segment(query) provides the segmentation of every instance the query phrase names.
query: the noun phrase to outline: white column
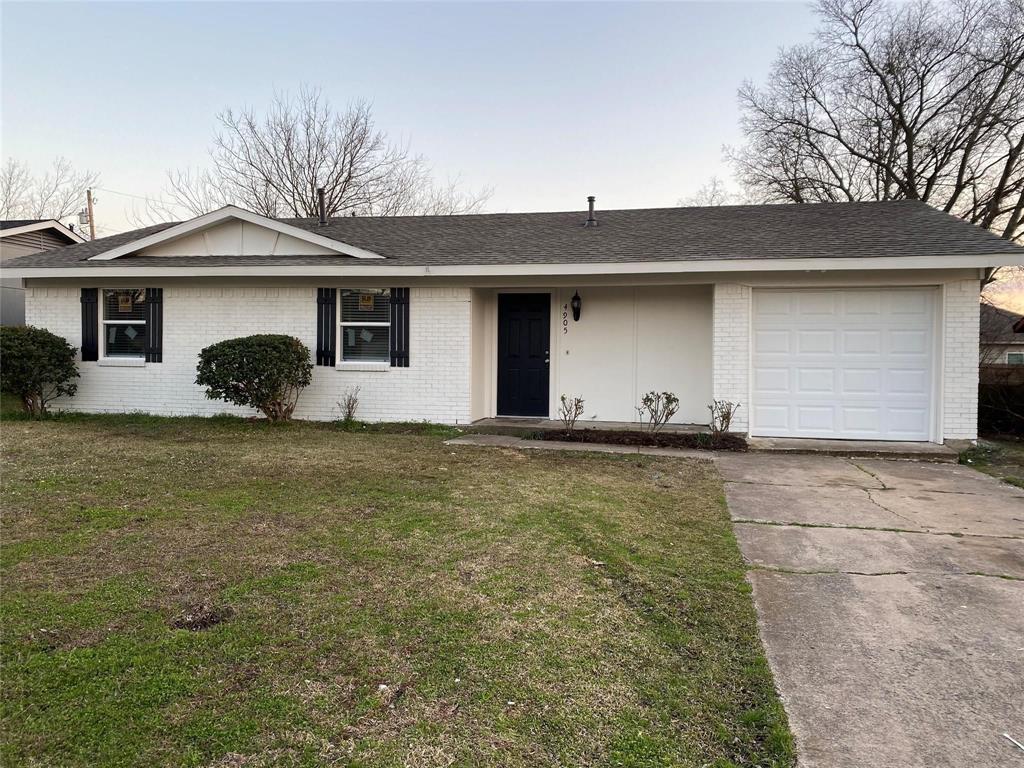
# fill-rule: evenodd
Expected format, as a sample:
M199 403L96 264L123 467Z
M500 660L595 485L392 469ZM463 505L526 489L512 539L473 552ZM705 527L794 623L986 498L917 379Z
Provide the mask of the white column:
M977 439L979 351L979 303L980 281L975 278L946 283L943 287L942 339L943 343L942 398L942 430L944 440L973 440Z
M749 380L751 305L751 287L734 283L716 283L714 287L713 318L713 344L712 363L713 395L716 400L727 400L740 405L732 424L732 431L746 433L749 429L751 403L750 399Z

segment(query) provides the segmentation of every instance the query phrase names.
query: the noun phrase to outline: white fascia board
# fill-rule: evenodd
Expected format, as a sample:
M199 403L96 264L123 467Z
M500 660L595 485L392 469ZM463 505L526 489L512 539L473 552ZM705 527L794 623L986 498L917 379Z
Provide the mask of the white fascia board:
M0 238L37 231L45 229L52 229L56 230L66 237L70 239L75 243L80 243L85 242L85 238L67 227L57 220L45 220L3 230L0 230Z
M5 276L19 278L66 277L103 279L109 277L208 277L231 276L260 277L303 277L326 276L349 277L490 277L631 275L752 272L837 272L861 270L922 270L978 268L1024 264L1023 258L1006 254L984 256L942 257L827 258L787 259L737 259L663 262L431 266L404 266L385 263L361 266L338 265L222 266L211 267L165 266L132 267L129 263L110 267L71 267L49 268L40 267L4 268Z
M385 259L382 255L341 242L234 206L225 207L181 223L164 230L90 257L90 261L112 260L164 242L170 241L191 233L208 228L224 221L233 219L247 222L327 248L339 254L361 259Z

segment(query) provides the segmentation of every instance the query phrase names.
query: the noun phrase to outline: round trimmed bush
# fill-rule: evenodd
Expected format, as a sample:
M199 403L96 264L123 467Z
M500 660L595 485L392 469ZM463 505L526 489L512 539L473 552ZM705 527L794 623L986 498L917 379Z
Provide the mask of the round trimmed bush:
M63 338L45 329L29 326L0 326L0 389L18 396L27 412L38 419L46 411L48 403L59 396L73 396L77 390L77 383L73 380L79 377L75 359L76 349Z
M200 352L196 383L206 387L206 398L221 399L238 405L256 408L274 422L289 420L293 414L300 392L311 383L312 366L309 349L299 340L291 336L264 334L226 340L207 347Z

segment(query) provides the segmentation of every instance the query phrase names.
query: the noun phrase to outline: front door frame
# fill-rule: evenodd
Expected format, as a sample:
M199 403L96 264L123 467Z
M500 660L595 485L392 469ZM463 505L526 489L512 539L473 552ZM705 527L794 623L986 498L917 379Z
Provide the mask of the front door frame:
M495 346L494 367L495 374L494 385L494 414L499 417L538 418L547 419L551 414L551 395L553 379L551 362L554 358L552 345L553 333L551 324L553 293L549 290L506 289L494 292L494 307L495 329L493 338ZM542 303L546 314L547 331L544 338L546 371L545 401L546 405L543 413L527 414L504 413L501 407L502 375L501 355L502 311L503 297L526 297L524 296L541 297L545 298Z

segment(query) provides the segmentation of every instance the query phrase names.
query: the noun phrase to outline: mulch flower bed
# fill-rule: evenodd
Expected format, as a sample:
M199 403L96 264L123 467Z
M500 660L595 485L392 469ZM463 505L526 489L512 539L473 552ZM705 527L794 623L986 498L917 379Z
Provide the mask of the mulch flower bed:
M746 440L741 436L729 433L715 437L709 433L686 433L670 432L650 434L646 432L590 429L580 429L570 434L559 431L546 431L535 435L537 439L548 441L560 441L654 447L733 451L747 451L748 447Z

